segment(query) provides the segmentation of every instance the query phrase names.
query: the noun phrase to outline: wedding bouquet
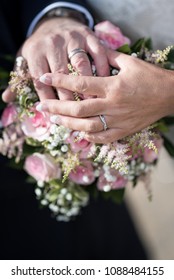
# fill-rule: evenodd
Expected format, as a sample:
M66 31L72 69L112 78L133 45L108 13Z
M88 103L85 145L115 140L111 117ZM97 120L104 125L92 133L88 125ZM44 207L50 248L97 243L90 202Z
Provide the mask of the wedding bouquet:
M115 142L106 144L94 144L89 142L83 138L83 132L73 131L65 127L50 122L50 114L46 112L40 112L36 109L39 99L28 69L27 63L23 57L16 58L16 70L10 73L11 78L9 83L12 91L16 94L16 99L11 103L6 106L2 113L1 120L1 127L0 150L1 154L15 160L15 165L20 165L28 174L31 182L36 182L35 192L36 196L42 206L49 208L58 221L68 221L80 213L82 207L87 205L91 194L101 194L107 198L111 198L118 202L122 200L126 187L130 182L134 187L139 180L146 178L152 170L158 159L159 152L162 145L167 143L167 145L172 154L174 150L170 143L163 135L170 123L173 123L173 118L165 118L157 123L150 126L137 133ZM95 25L95 32L97 37L108 47L137 57L151 63L170 69L174 69L174 48L171 46L162 51L151 51L150 39L141 39L132 46L130 46L130 40L124 36L119 28L107 21ZM70 75L78 75L78 72L69 64ZM119 70L111 68L110 71L111 75L117 75ZM95 65L92 64L93 75L96 75ZM79 95L75 94L75 99L79 99Z

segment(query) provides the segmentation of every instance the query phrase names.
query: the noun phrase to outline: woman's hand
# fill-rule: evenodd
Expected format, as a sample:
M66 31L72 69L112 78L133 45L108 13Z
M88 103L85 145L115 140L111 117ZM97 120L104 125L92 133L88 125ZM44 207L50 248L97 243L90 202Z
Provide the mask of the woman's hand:
M73 49L79 48L83 49L90 54L94 61L97 69L98 75L103 76L109 75L109 66L106 54L105 49L90 28L83 24L71 18L51 18L42 20L37 27L32 35L25 41L18 54L23 56L27 61L31 75L33 79L35 87L39 96L40 100L57 98L54 89L45 85L39 81L39 77L45 73L50 72L55 74L62 73L68 73L68 68L67 66L69 62L68 55ZM72 65L76 68L80 75L88 76L92 75L89 59L86 53L82 52L73 56L70 61ZM60 99L72 99L72 95L70 91L57 87L57 92ZM14 94L10 92L10 87L3 94L3 100L10 103L14 98Z
M48 100L38 106L38 110L46 110L54 114L52 121L70 128L74 130L78 130L86 132L85 138L91 142L106 143L114 141L139 131L163 117L170 114L174 113L174 75L172 71L166 70L153 65L131 56L109 50L108 53L109 64L119 69L119 75L110 77L77 77L58 74L45 74L39 79L46 84L80 93L89 98L88 99L80 101L55 101ZM103 131L103 124L98 115L104 115L108 127L107 131ZM90 98L93 96L97 96L97 98Z

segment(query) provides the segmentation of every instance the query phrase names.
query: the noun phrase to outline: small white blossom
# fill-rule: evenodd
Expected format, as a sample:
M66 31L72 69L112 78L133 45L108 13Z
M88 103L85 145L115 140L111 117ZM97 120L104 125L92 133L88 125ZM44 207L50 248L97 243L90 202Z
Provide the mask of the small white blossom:
M36 188L35 191L36 196L39 196L37 197L41 196L42 192L39 188Z
M136 53L132 53L131 56L136 57L137 57L137 54Z
M42 199L44 200L41 200L40 204L41 202L41 205L45 206L48 205L48 201L46 199Z
M65 153L66 152L68 151L68 146L67 145L63 145L61 148L61 151Z
M38 187L43 188L44 186L44 182L40 180L38 180L37 183Z
M105 185L103 188L104 193L105 192L109 192L111 190L111 186L109 185Z
M71 193L67 193L66 195L66 199L69 201L73 200L72 199L72 194Z
M67 189L66 188L62 188L60 192L63 196L64 195L67 193Z

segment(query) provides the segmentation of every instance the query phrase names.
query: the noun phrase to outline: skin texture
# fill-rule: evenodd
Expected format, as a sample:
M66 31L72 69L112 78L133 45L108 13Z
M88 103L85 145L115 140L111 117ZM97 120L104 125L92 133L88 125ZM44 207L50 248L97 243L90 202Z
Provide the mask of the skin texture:
M90 28L74 19L68 18L51 18L49 19L45 19L40 22L33 33L24 43L18 53L18 55L22 55L28 62L30 72L33 78L34 84L39 96L40 100L57 98L57 94L61 100L68 99L72 99L72 92L59 88L61 87L56 88L56 91L40 82L39 77L43 74L49 72L56 74L61 73L68 73L67 64L70 62L78 71L80 75L88 76L92 75L89 59L86 53L78 53L72 57L71 61L68 60L68 55L74 48L81 48L91 55L97 68L99 76L109 76L109 66L105 48L103 47ZM14 94L10 92L10 88L7 88L2 97L5 102L11 102L14 98ZM101 56L97 56L99 52Z
M174 113L174 75L172 71L166 70L158 67L134 57L117 52L108 50L107 53L109 64L120 69L118 76L108 77L77 77L58 74L46 74L41 77L40 81L48 85L84 94L85 100L79 101L70 101L48 100L42 103L38 106L38 110L43 110L51 112L54 116L50 119L56 123L66 126L72 129L86 132L85 138L91 142L102 143L108 143L122 138L133 133L137 132L165 116L169 115ZM103 132L103 124L97 115L105 115L105 119L109 129ZM95 96L97 98L90 98Z

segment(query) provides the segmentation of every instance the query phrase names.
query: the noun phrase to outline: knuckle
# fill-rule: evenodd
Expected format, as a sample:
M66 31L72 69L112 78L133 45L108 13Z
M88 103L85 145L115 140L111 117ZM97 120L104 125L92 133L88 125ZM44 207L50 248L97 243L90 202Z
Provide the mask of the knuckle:
M88 66L89 62L87 58L86 54L81 54L83 55L77 54L79 55L74 56L74 61L73 65L78 69L80 68L84 68Z
M58 75L53 75L52 80L53 86L61 88L62 86L62 78Z
M79 79L77 83L76 82L75 91L77 91L79 93L84 93L87 89L88 86L87 85L86 81L83 79Z
M57 74L61 73L62 74L67 73L67 69L61 65L59 65L61 66L57 65L57 70L53 73Z
M27 49L29 53L33 53L35 50L37 46L38 48L38 41L33 40L32 41L29 37L24 44L22 48L23 50L24 48L24 52L26 48Z
M82 27L83 33L85 36L89 34L93 34L93 33L90 28L86 25L83 25Z
M34 86L36 90L37 91L38 91L44 88L44 85L39 81L39 77L37 78L36 76L33 81Z
M61 40L61 36L58 34L50 34L50 35L47 39L47 44L48 50L51 49L55 48L55 45Z
M49 112L56 114L57 114L59 110L58 111L58 106L57 102L53 101L49 101L49 103L48 101L46 105L48 106L49 110Z
M79 103L79 105L75 107L75 106L71 109L72 111L72 115L76 117L83 117L84 115L84 111L82 107L80 105Z
M64 28L65 39L66 37L69 42L71 39L75 39L77 35L77 32L73 30L65 29Z

